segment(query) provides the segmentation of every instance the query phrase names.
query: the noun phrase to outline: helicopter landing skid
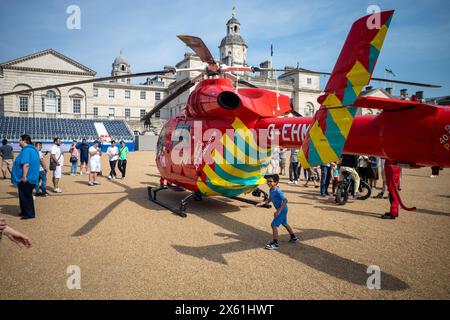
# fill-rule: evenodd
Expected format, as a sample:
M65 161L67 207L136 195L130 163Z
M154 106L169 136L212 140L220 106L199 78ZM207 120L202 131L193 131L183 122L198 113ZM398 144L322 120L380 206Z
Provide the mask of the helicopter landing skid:
M157 193L160 191L170 189L166 186L161 186L157 188L148 187L148 192L149 200L161 206L182 217L187 217L186 210L186 206L190 198L194 198L196 201L200 201L201 197L197 194L196 193L192 193L180 201L180 205L179 208L175 208L157 199Z
M260 201L251 200L246 198L242 198L237 196L229 198L240 201L246 203L254 205L256 205L260 203ZM263 196L264 201L268 199L268 197L267 193L262 190L258 188L259 189L255 189L252 193L253 196L258 197ZM272 205L268 204L265 205L261 207L265 208L269 209L272 208Z

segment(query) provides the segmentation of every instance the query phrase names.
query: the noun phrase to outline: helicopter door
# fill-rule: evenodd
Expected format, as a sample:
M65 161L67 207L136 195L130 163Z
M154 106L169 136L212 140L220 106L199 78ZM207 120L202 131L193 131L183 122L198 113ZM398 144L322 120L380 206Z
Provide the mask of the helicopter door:
M182 175L182 168L189 165L191 156L190 148L191 134L191 125L183 121L179 121L172 133L171 140L172 153L171 157L172 161L172 167L173 171L177 174Z

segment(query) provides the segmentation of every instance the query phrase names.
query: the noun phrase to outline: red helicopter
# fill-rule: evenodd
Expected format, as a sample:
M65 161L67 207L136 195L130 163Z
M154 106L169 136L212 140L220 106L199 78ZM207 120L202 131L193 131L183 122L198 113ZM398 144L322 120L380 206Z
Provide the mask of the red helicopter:
M190 95L184 111L168 121L162 130L157 145L156 163L161 176L161 187L149 189L149 197L154 202L184 216L188 198L201 200L202 196L223 196L251 203L255 202L237 196L250 192L255 196L268 196L257 187L264 182L264 174L274 146L300 149L300 160L304 167L337 161L342 153L371 155L390 160L401 166L418 167L427 166L450 167L450 108L432 106L416 101L359 97L362 90L370 81L394 11L380 12L380 28L370 29L367 22L372 16L363 17L354 23L322 96L318 98L321 106L314 118L279 118L291 112L289 97L255 87L236 89L232 81L240 82L237 77L227 72L255 72L257 68L218 66L201 39L189 36L179 36L207 65L200 75L166 98L145 116L146 120L180 94L205 77ZM193 193L182 200L179 209L173 208L157 199L157 192L167 189L188 190ZM357 107L382 109L382 113L376 116L355 116Z
M371 155L387 159L399 165L415 168L424 166L439 167L450 167L450 108L446 106L434 106L415 101L360 97L361 90L372 80L387 80L371 78L394 12L393 10L379 13L379 27L372 28L368 22L374 15L366 16L356 21L351 29L322 96L318 100L321 106L313 118L299 117L281 117L293 112L289 97L278 93L258 88L233 73L269 70L260 68L218 65L206 46L200 38L189 36L177 36L196 53L205 64L205 68L175 69L88 80L2 94L6 95L103 80L162 74L184 71L199 71L199 76L189 80L155 106L142 120L149 123L152 116L182 93L198 84L189 97L184 110L166 123L159 136L156 153L156 163L161 176L159 188L148 188L150 200L184 217L188 199L199 201L205 196L223 196L253 204L257 202L238 196L249 193L257 197L268 195L257 187L265 182L264 175L274 147L300 149L299 158L304 168L338 160L342 153ZM157 199L157 193L167 189L192 192L176 208ZM358 107L381 109L381 115L355 116ZM411 85L438 87L433 85L394 81ZM248 86L238 88L233 83Z

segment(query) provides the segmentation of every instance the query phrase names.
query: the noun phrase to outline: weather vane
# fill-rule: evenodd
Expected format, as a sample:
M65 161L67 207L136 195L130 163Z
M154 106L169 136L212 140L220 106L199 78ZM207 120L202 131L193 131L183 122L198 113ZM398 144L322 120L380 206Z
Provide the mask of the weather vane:
M237 7L233 6L232 11L232 17L235 18L236 14L236 8Z

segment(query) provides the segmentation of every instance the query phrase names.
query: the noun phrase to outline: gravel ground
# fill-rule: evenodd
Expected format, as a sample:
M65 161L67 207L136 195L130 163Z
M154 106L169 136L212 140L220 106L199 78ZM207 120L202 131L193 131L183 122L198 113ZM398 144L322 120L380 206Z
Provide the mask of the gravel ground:
M61 184L64 193L36 199L37 220L20 221L17 192L6 180L0 180L0 217L6 218L11 226L28 234L34 243L31 249L20 249L6 238L0 242L0 299L450 299L450 171L445 171L436 179L429 179L430 169L403 170L402 195L406 205L419 207L416 213L402 211L397 221L382 221L378 216L388 210L388 200L352 201L344 206L336 206L331 198L320 198L315 187L287 186L285 177L280 185L289 199L289 223L301 238L301 243L287 243L288 237L283 229L279 252L264 251L263 246L271 240L270 225L273 209L263 209L225 198L210 198L188 205L188 218L181 218L148 201L146 185L155 186L160 181L152 152L137 152L129 155L127 179L111 181L101 177L101 186L88 187L86 176L71 177L64 174ZM381 268L381 290L369 290L366 285L368 268L371 264ZM81 290L69 290L66 285L68 277L67 268L72 265L79 266L81 271ZM187 194L165 191L159 197L175 204ZM107 161L103 158L103 168L107 171Z

